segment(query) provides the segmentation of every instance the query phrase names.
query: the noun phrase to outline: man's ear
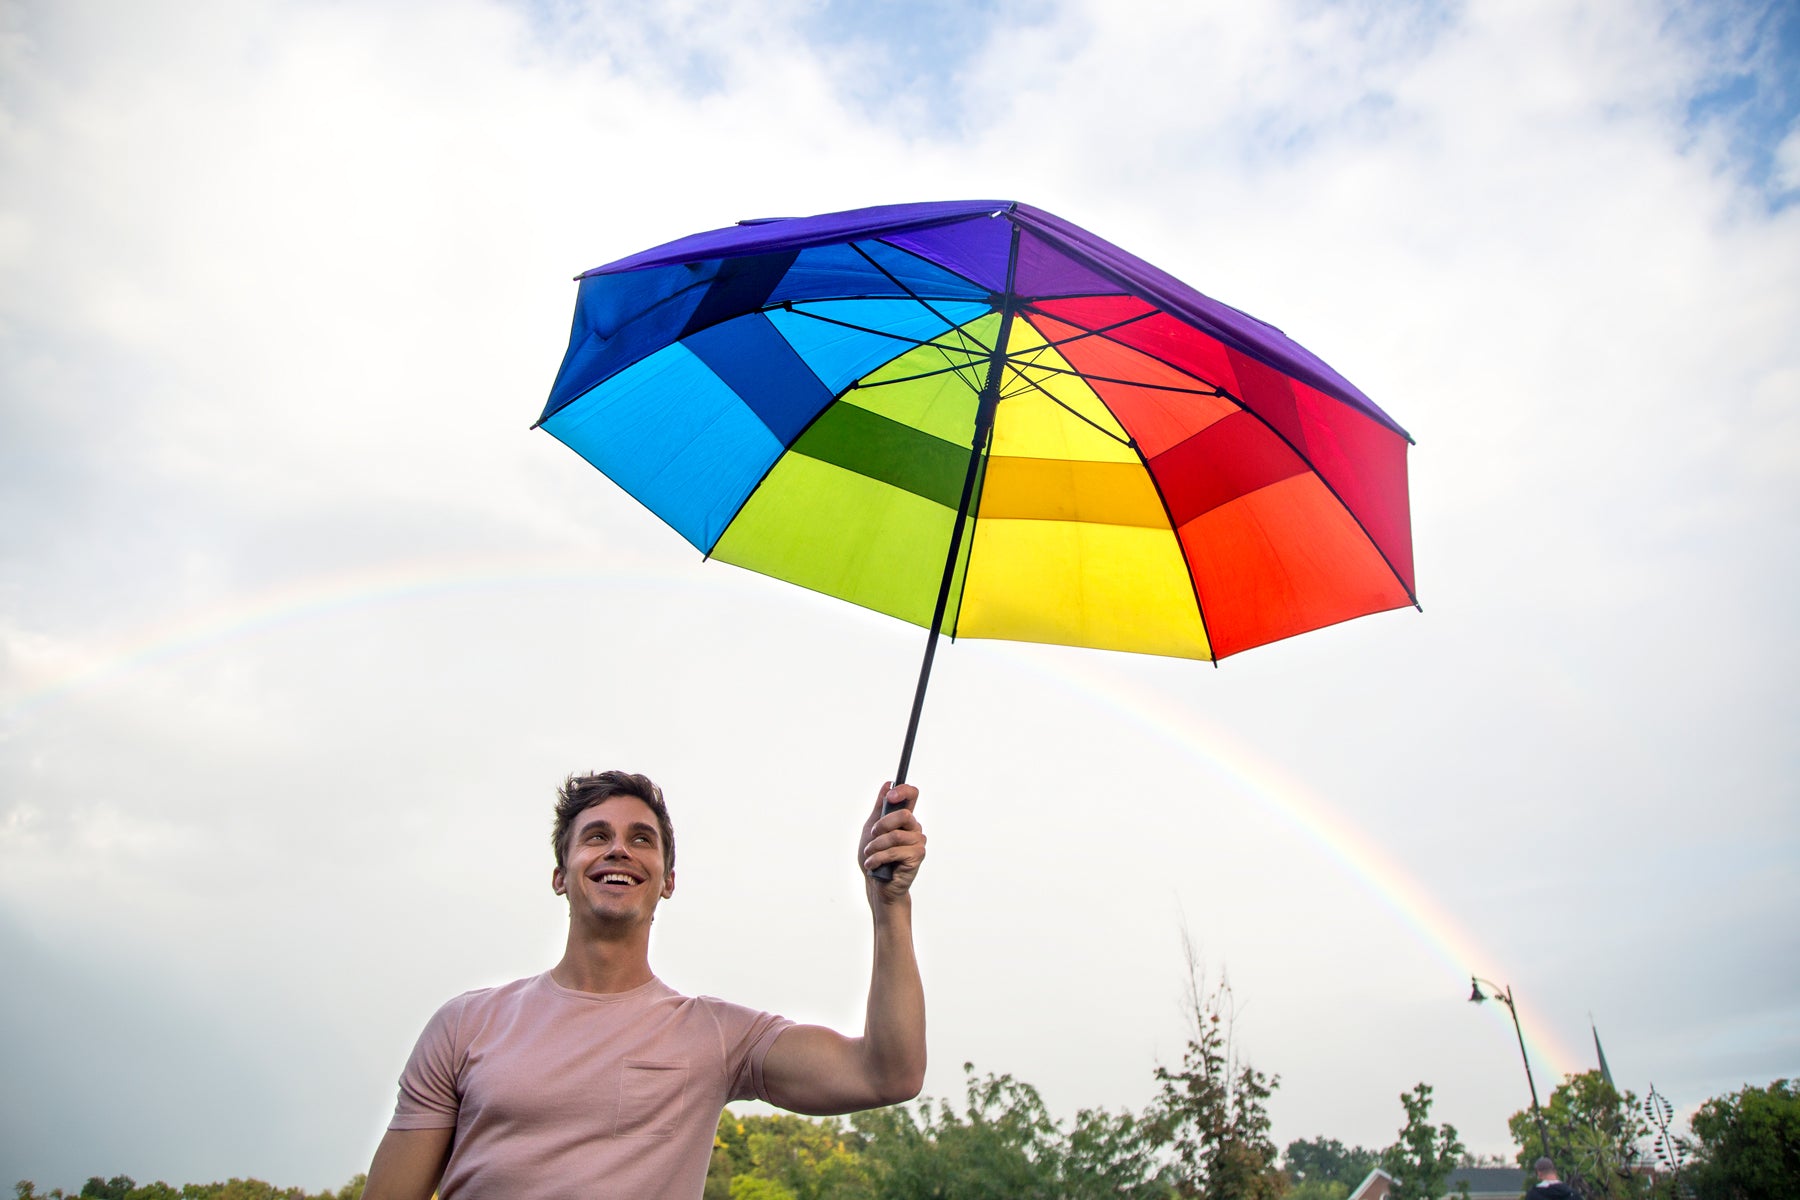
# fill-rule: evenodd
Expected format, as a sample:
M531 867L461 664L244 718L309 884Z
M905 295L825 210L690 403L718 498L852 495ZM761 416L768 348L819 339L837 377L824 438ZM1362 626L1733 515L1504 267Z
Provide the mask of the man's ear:
M556 895L561 896L566 895L566 879L564 869L560 866L553 869L551 880L552 890Z
M663 899L667 899L672 896L675 886L675 873L672 868L665 874L665 882L660 894Z

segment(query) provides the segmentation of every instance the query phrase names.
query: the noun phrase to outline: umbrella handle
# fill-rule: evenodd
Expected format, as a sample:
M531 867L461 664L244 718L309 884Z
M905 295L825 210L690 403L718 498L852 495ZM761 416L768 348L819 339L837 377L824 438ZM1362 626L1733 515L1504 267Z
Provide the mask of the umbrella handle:
M919 723L942 618L944 597L941 593L937 615L929 636L900 760L892 786L897 786L905 782ZM890 882L894 874L894 864L885 863L871 870L870 875L880 883ZM884 801L880 815L884 817L895 808ZM954 564L954 538L951 563ZM947 593L948 572L945 579Z
M869 871L870 876L879 882L886 883L894 879L894 863L884 863ZM894 810L896 806L883 802L880 816L884 817ZM896 786L904 780L895 780Z

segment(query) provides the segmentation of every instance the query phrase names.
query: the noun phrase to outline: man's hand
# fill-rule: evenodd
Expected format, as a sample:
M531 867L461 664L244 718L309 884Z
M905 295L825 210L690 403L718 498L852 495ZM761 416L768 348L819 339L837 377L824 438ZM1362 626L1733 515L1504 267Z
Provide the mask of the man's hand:
M918 788L908 784L894 785L885 782L879 791L873 811L863 826L859 856L871 905L896 903L906 897L925 855L926 837L913 812L918 799ZM885 864L893 865L893 878L885 882L875 878L870 872ZM894 809L884 816L884 806Z
M852 1038L818 1025L795 1025L778 1034L765 1059L764 1078L767 1095L779 1106L810 1115L840 1114L911 1099L922 1087L926 1063L924 995L913 946L909 889L925 853L925 837L913 812L919 794L915 787L884 785L862 830L859 854L874 924L873 968L863 1035ZM885 863L895 865L892 881L875 880L868 872ZM883 816L884 802L896 808Z

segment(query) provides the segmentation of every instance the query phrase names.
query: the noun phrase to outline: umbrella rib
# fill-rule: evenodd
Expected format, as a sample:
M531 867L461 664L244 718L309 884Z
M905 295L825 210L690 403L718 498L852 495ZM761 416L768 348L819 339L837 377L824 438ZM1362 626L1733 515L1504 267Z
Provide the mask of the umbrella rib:
M966 323L953 322L868 253L859 242L850 242L850 247L860 256L909 297L948 325L959 335L980 348L982 353L991 356L997 348L984 346L980 340L967 331ZM980 385L972 377L964 377L958 376L971 391L979 393Z
M946 369L956 373L959 380L972 392L979 394L981 386L975 377L976 359L969 359L960 364L951 361L950 356L953 346L935 339L932 344L949 365ZM958 325L947 332L979 348L982 354L991 359L993 352L966 330L966 326ZM966 347L959 347L956 351L966 355L970 353Z
M822 315L796 306L795 301L783 301L778 304L769 306L761 311L785 311L814 320L906 343L915 347L936 346L943 347L938 339L942 334L933 339L921 339ZM952 328L958 330L963 328L953 323ZM965 333L973 341L979 346L980 342ZM992 352L984 348L982 352Z
M1157 315L1161 310L1153 308L1130 317L1090 330L1060 315L1044 311L1036 306L1028 303L1027 308L1030 312L1061 324L1069 325L1082 331L1075 335L1045 342L1046 346L1055 347L1071 343L1091 337L1103 337L1111 331L1144 320L1153 315Z
M1176 373L1196 380L1204 386L1200 389L1194 389L1192 394L1220 396L1242 406L1242 401L1228 391L1207 378L1168 361L1149 351L1129 344L1111 336L1110 331L1156 314L1153 312L1125 321L1089 329L1066 317L1053 314L1041 314L1060 323L1082 330L1084 336L1098 337L1120 348L1153 360ZM1104 380L1135 386L1175 391L1183 390L1170 385L1160 385L1123 380ZM1078 339L1063 339L1070 342Z
M849 242L850 248L854 251L909 297L951 327L960 328L962 323L952 321L923 297L898 278L882 264L875 260L863 247L860 242Z
M1142 447L1133 442L1132 449L1136 453L1167 520L1169 529L1176 541L1178 552L1184 571L1188 578L1203 636L1206 640L1208 654L1215 668L1219 666L1218 652L1213 642L1213 631L1207 618L1199 580L1194 566L1184 545L1161 483Z
M854 381L848 386L852 389L863 390L879 387L911 382L950 373L957 373L960 379L961 373L968 369L967 364L949 366L905 376L867 382L863 381Z
M1135 446L1135 442L1129 438L1122 438L1083 414L1027 376L1019 365L1008 360L1006 367L1026 387L1011 392L1000 398L1012 398L1022 394L1027 390L1035 390L1071 415L1087 424L1103 435L1125 446ZM1045 369L1029 363L1035 369Z
M960 337L978 347L977 355L992 356L993 350L967 331L965 323L954 321L943 313L926 298L909 286L869 253L860 242L851 241L848 247L909 298L940 320ZM959 378L972 391L980 391L980 385L970 376L963 376L958 365L951 361L951 355L959 351L935 338L925 345L934 346L949 365L946 370L957 373ZM797 311L816 319L831 320L803 310L795 310L790 303L787 311ZM971 362L962 365L971 369L975 364ZM854 328L848 322L837 322ZM927 376L919 375L911 378L922 378Z
M1192 388L1145 382L1123 378L1098 375L1067 368L1062 368L1044 364L1032 363L1030 368L1040 371L1071 376L1087 381L1106 383L1186 395L1217 397L1228 396L1226 392L1212 385Z
M1100 337L1122 348L1152 359L1179 374L1195 379L1213 389L1212 394L1232 404L1240 411L1252 417L1292 452L1356 524L1415 608L1422 609L1412 588L1397 569L1385 548L1374 538L1358 513L1347 503L1337 489L1319 470L1313 459L1268 420L1231 391L1197 374L1141 348L1130 345L1109 336L1105 330L1119 327L1115 325L1090 330L1064 317L1052 316L1055 320Z
M914 381L952 372L972 392L979 392L981 386L973 377L974 370L980 361L978 357L959 363L950 360L952 353L971 354L969 350L935 339L927 348L935 349L950 364L942 368L893 379L879 380L866 384L859 380L850 383L850 389L860 389ZM965 334L961 326L946 332L973 341L979 346L979 342ZM991 351L982 350L981 358L991 357Z
M1217 653L1212 641L1212 631L1205 613L1205 604L1201 596L1201 589L1193 565L1184 551L1180 555L1185 573L1189 581L1198 619L1205 638L1210 659L1216 669L1219 665ZM1206 385L1206 389L1190 389L1178 388L1171 385L1158 385L1097 376L1087 376L1086 378L1107 382L1112 382L1124 385L1164 390L1178 393L1222 397L1243 408L1242 403L1228 392L1189 372L1181 372L1191 376ZM1133 439L1124 443L1135 453L1152 485L1152 489L1165 515L1170 532L1175 536L1179 545L1180 535L1162 488L1146 454L1138 443ZM1135 317L1093 330L1085 330L1075 338L1061 339L1054 343L1046 343L1046 346L1066 344L1084 337L1092 336L1101 337L1123 347L1124 344L1106 336L1107 332L1142 319L1151 314L1145 313ZM1065 372L1058 368L1046 367L1040 364L1033 364L1036 369L1077 375L1079 378L1081 373L1070 370ZM1066 324L1074 324L1061 318L1051 317ZM1180 370L1172 365L1164 363L1173 370ZM1080 413L1074 412L1076 416L1086 420ZM1100 432L1113 436L1107 431L1101 428ZM1159 361L1154 355L1145 355ZM1051 400L1056 401L1055 396L1050 396ZM1100 403L1106 404L1103 398Z

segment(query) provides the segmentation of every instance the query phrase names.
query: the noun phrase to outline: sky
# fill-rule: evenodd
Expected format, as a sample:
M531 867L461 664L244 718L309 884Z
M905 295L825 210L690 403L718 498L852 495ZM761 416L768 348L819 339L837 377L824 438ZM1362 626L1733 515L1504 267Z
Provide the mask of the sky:
M0 4L0 963L0 1179L73 1187L90 1175L336 1186L368 1164L414 1036L444 999L548 968L563 943L547 839L554 788L567 772L623 766L663 784L679 831L679 889L659 915L651 961L673 986L852 1030L860 1025L870 950L853 845L874 791L894 770L924 632L729 566L703 563L682 539L543 432L531 431L567 340L576 273L683 234L751 219L923 199L1016 198L1069 219L1284 330L1352 381L1415 435L1409 476L1421 610L1381 614L1208 664L972 640L939 653L912 769L931 846L914 909L930 1013L928 1095L960 1097L963 1063L1027 1080L1064 1120L1083 1107L1142 1108L1184 1047L1182 936L1236 995L1239 1051L1274 1076L1273 1136L1387 1145L1404 1120L1398 1096L1421 1080L1472 1151L1510 1153L1505 1119L1529 1101L1506 1010L1467 1002L1472 973L1513 988L1539 1092L1592 1065L1594 1028L1620 1085L1690 1110L1706 1097L1800 1073L1800 638L1800 20L1791 4L1469 0L1465 3L920 3L85 2Z

